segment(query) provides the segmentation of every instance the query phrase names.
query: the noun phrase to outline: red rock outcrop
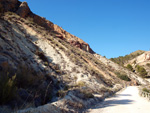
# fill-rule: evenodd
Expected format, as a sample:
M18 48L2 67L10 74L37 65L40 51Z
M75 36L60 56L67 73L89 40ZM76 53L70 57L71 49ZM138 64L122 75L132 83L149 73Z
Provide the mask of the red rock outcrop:
M49 21L44 18L32 13L33 14L28 15L32 18L33 18L33 21L39 25L47 29L48 30L54 30L52 29L54 24L53 23Z
M70 44L86 51L91 53L95 53L94 52L90 47L89 44L85 43L84 41L77 37L69 33L63 29L61 29L63 28L59 26L54 24L51 22L47 20L46 19L34 14L30 14L30 17L34 19L32 20L39 25L46 28L47 30L51 30L56 32L56 36L62 39L64 39L70 43Z
M80 45L79 41L75 41L71 40L69 43L72 45L77 47L81 49L81 43Z
M60 27L61 26L56 25L42 17L39 16L31 12L31 11L27 3L28 2L22 2L22 3L17 0L0 0L1 3L4 4L4 11L11 11L15 12L19 15L24 18L29 17L33 18L33 21L39 25L45 28L50 31L54 31L56 34L56 36L62 39L64 39L69 42L70 42L70 44L84 50L85 51L92 53L94 53L94 51L90 48L89 44L85 43L84 41L77 37L69 33Z
M60 34L60 38L61 36L62 38L67 40L70 44L79 48L85 51L92 53L94 53L94 51L90 48L89 44L88 44L79 38L69 33L57 25L54 24L53 28L52 29Z

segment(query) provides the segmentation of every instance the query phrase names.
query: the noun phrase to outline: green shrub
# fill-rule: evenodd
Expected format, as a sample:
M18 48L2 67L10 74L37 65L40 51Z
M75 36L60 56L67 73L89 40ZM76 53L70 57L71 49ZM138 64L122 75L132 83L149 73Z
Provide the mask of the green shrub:
M136 68L137 73L138 72L141 77L145 78L147 74L147 73L144 67L137 65Z
M150 90L149 90L146 88L141 89L145 92L150 93Z
M130 60L144 53L144 51L139 50L137 51L136 51L128 55L122 56L120 56L116 58L111 58L110 60L122 66L124 66L125 63Z
M126 74L118 72L115 72L115 73L117 76L119 78L126 81L131 81L131 80Z
M12 76L11 79L8 75L10 74L7 72L1 72L0 75L0 104L5 104L11 100L15 98L13 97L15 97L17 88L15 83L17 82L15 82L16 76L17 75Z
M133 71L133 69L132 65L128 64L127 67L128 70Z

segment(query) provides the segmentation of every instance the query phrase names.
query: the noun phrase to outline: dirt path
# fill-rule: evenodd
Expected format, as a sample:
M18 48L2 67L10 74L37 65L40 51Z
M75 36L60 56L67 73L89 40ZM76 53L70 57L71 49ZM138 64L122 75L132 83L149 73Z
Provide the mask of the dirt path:
M150 113L150 101L149 101L144 98L139 96L138 91L138 87L134 86L129 86L131 87L127 87L125 90L113 97L105 99L105 101L96 106L96 107L89 110L90 113Z

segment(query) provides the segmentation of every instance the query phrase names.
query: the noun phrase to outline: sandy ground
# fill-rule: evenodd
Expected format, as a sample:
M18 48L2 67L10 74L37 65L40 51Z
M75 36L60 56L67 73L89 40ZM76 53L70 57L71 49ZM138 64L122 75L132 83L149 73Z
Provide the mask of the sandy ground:
M150 113L150 101L149 101L144 98L139 96L138 87L134 86L129 86L131 87L128 87L123 91L118 94L116 94L116 96L105 99L105 101L101 103L98 105L97 105L93 108L89 110L89 113Z

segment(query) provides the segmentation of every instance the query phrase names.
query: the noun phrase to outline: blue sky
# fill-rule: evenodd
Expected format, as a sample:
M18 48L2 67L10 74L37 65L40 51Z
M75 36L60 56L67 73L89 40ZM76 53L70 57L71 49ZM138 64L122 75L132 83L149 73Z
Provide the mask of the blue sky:
M26 0L30 8L34 13L46 18L47 19L60 26L67 31L76 36L82 39L89 44L94 51L99 54L108 58L122 56L128 54L137 50L146 50L146 51L150 50L150 0ZM25 1L21 0L19 1Z

